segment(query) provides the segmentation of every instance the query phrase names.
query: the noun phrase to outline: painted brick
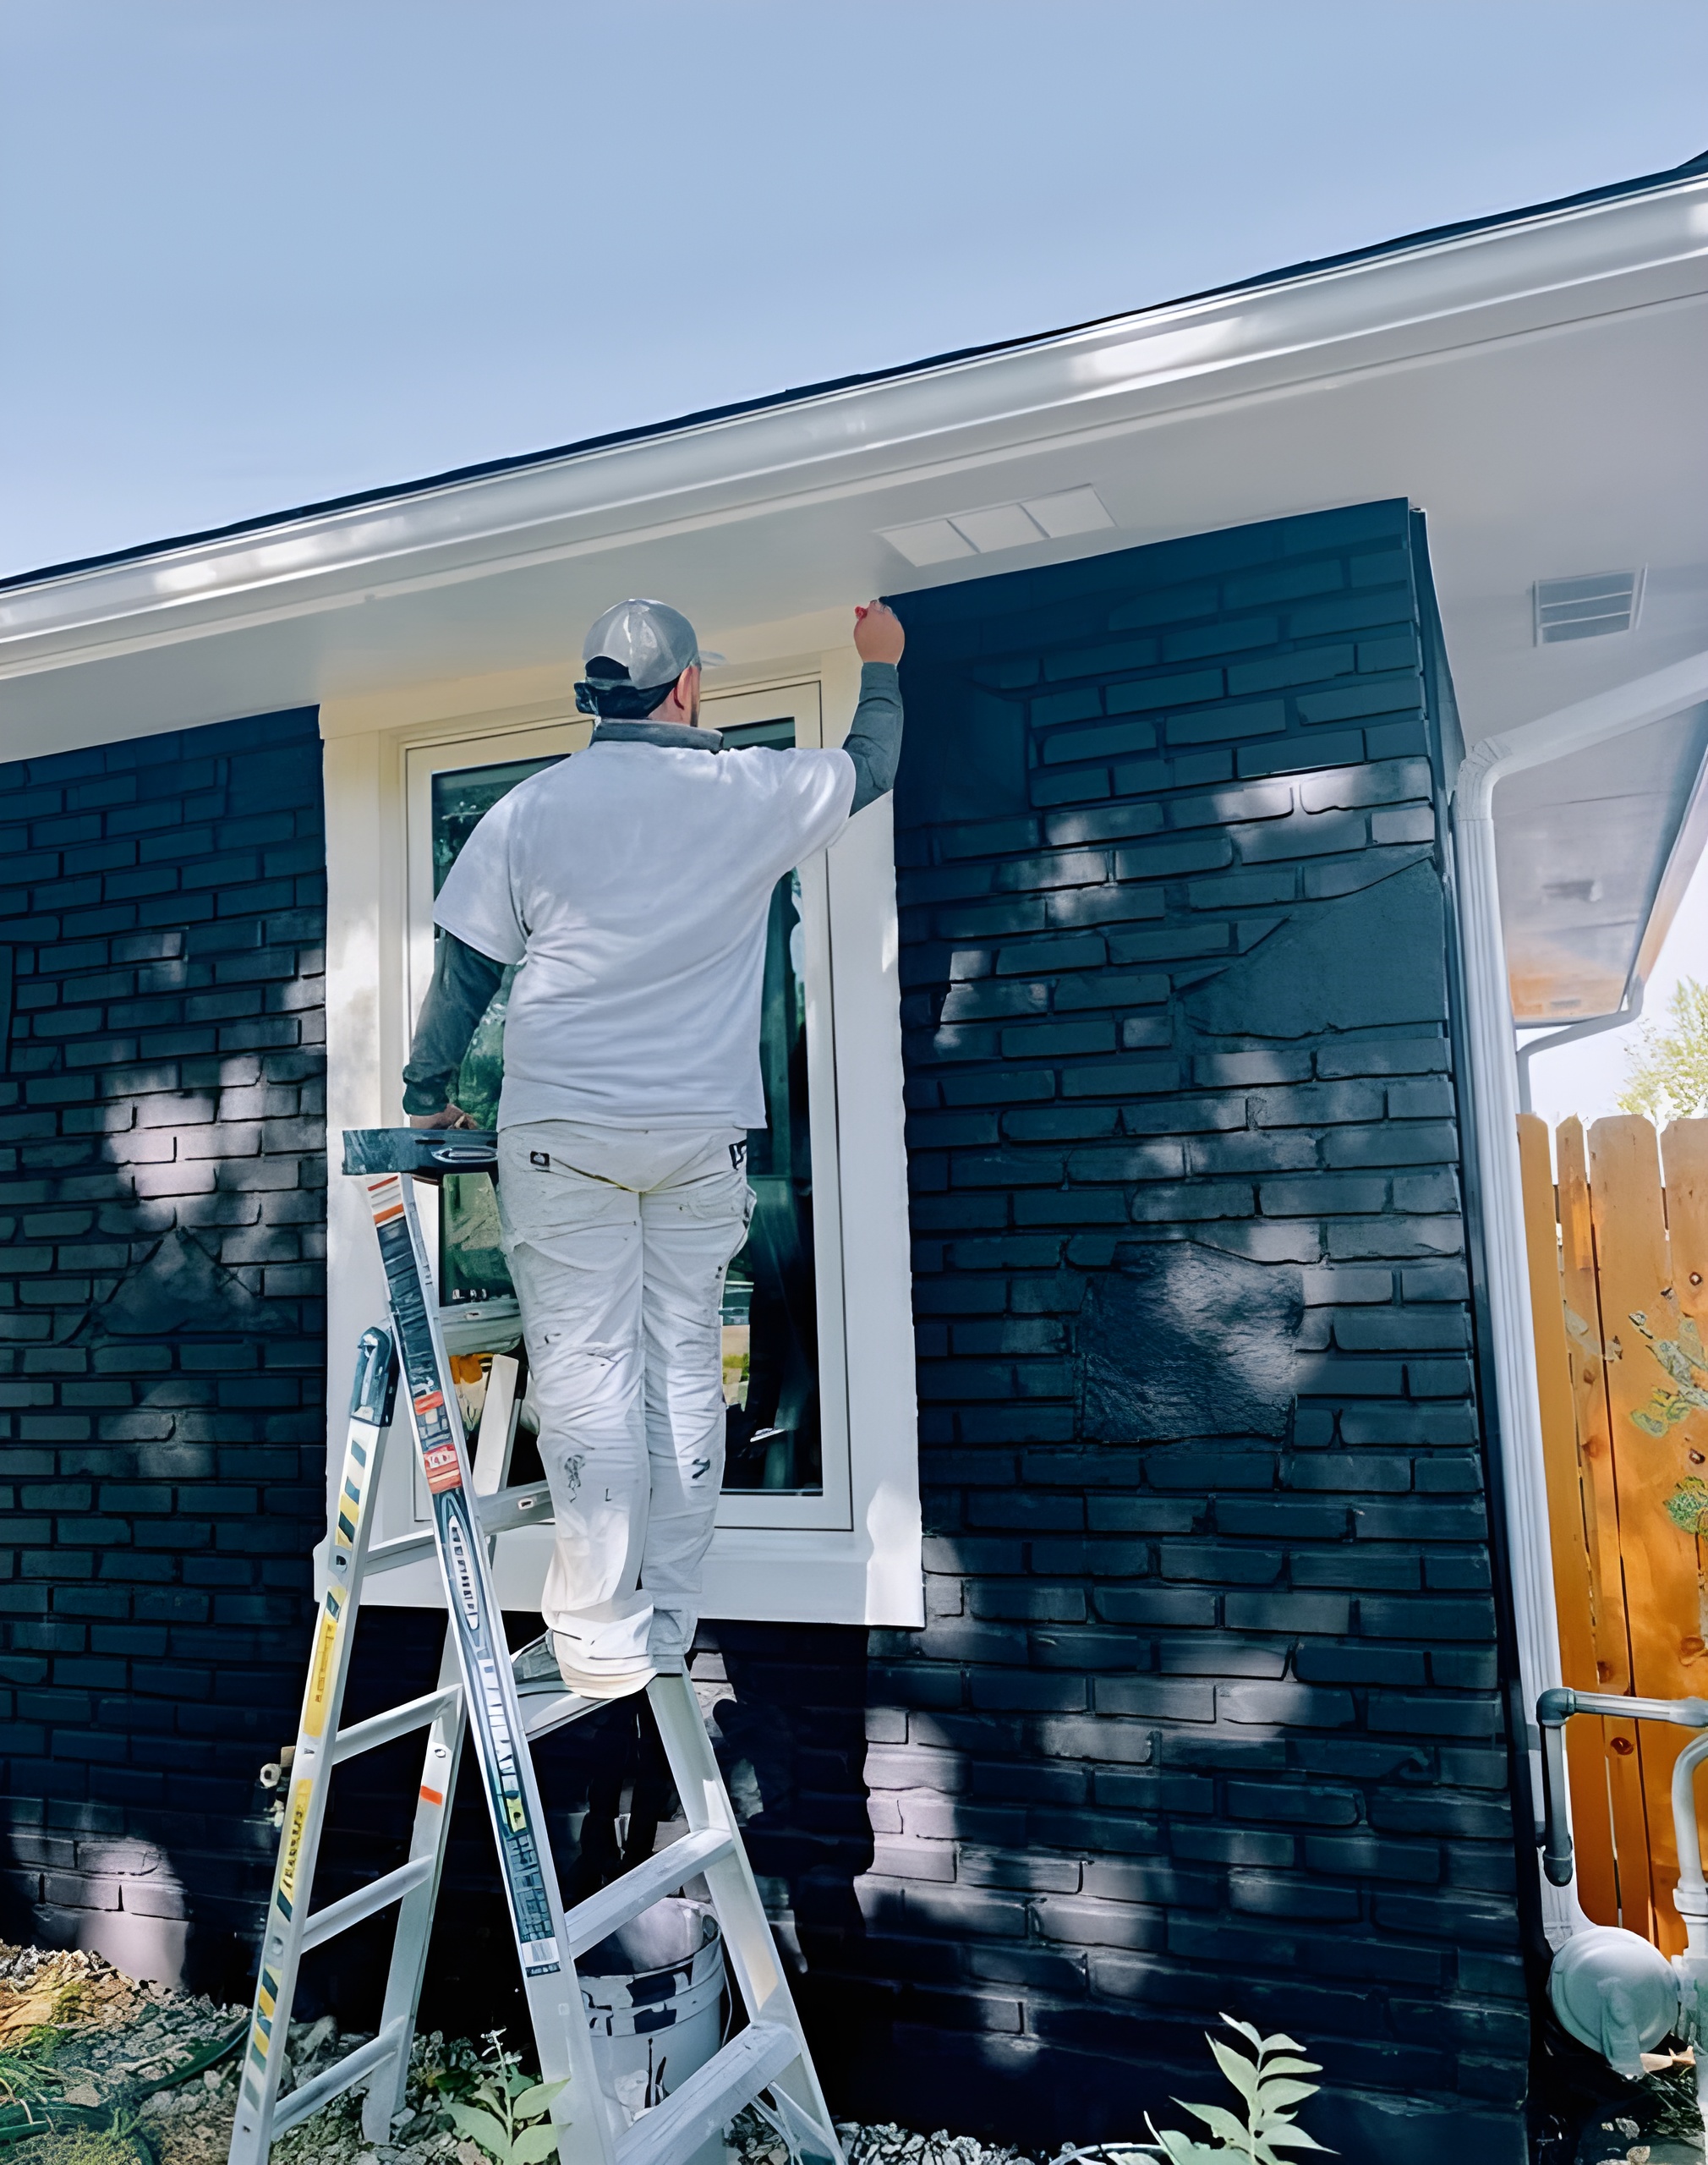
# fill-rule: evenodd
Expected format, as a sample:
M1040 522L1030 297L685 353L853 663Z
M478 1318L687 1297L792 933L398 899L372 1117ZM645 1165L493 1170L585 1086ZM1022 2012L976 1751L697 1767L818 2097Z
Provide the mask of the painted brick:
M1162 806L1152 803L1141 802L1097 806L1093 808L1059 814L1045 820L1046 839L1054 846L1068 846L1127 838L1161 830L1165 820Z
M1119 924L1163 917L1165 913L1165 898L1158 891L1111 886L1057 891L1048 897L1046 922L1051 929L1104 924ZM1112 960L1130 959L1117 953L1114 936L1109 943Z
M1432 842L1435 836L1434 813L1426 804L1375 811L1371 817L1371 839L1377 845L1399 845Z
M1278 735L1286 729L1286 707L1282 701L1267 701L1242 705L1220 705L1202 713L1169 715L1165 727L1169 747L1239 743Z
M1169 633L1163 641L1162 659L1166 662L1177 662L1229 654L1274 644L1279 637L1279 621L1272 617L1251 617L1210 624Z
M1352 672L1355 665L1355 650L1349 643L1302 650L1234 666L1229 669L1229 691L1234 695L1279 689L1324 682Z
M1152 666L1157 659L1157 645L1153 639L1132 640L1045 655L1043 671L1047 682L1081 677L1102 677L1115 672L1141 669Z
M1433 788L1428 761L1419 759L1393 762L1377 762L1306 779L1300 786L1301 804L1307 811L1384 806L1407 798L1430 799Z
M1136 721L1090 728L1056 730L1043 741L1040 754L1046 766L1081 760L1105 759L1117 755L1152 749L1157 739L1154 725ZM1137 687L1121 687L1122 691L1136 690Z
M1244 575L1227 581L1224 589L1224 605L1230 609L1240 609L1334 590L1346 584L1345 569L1338 558L1330 558L1314 563L1290 565Z
M1112 686L1105 694L1105 706L1110 714L1147 711L1219 699L1224 690L1224 674L1218 668L1155 677Z
M1289 635L1297 640L1391 623L1398 615L1410 615L1409 599L1403 609L1396 607L1395 597L1389 594L1367 593L1298 607L1290 611L1287 619Z
M1360 763L1366 756L1366 737L1363 732L1354 731L1325 732L1311 737L1289 737L1241 746L1237 755L1237 770L1241 778L1306 773L1313 769L1345 767Z
M1100 717L1103 710L1101 698L1095 689L1054 693L1031 701L1031 718L1034 727L1044 727L1065 722Z
M1379 679L1327 692L1301 693L1296 701L1301 718L1308 723L1335 722L1419 709L1422 698L1421 681L1414 675L1389 679Z
M1273 1438L1180 1433L1107 1444L1080 1433L1081 1358L1103 1296L1162 1241L1299 1278L1300 1374L1345 1390L1403 1369L1415 1390L1453 1383L1465 1295L1458 1188L1405 1169L1457 1159L1334 1157L1333 1134L1453 1121L1448 1043L1294 1032L1202 1044L1180 1015L1200 967L1231 969L1296 907L1316 852L1280 852L1258 873L1221 869L1307 812L1346 840L1333 891L1350 898L1405 858L1407 825L1366 842L1352 816L1424 807L1438 784L1426 763L1367 765L1360 730L1300 731L1285 699L1203 707L1262 644L1364 628L1358 687L1413 660L1405 507L1368 507L910 595L909 700L922 713L955 671L998 691L1204 660L1215 667L1043 693L1000 726L1033 736L1031 789L1048 812L1043 851L1021 754L1010 784L969 758L953 813L903 779L898 800L907 1040L922 1368L930 1622L922 1633L709 1625L700 1652L792 1767L792 1788L750 1830L764 1886L794 1910L824 2009L885 2008L837 2024L855 2103L878 2104L897 2055L917 2054L939 2089L957 2038L1024 2041L1027 2082L1065 2045L1094 2082L1157 2052L1154 2009L1221 2004L1222 1970L1288 1980L1287 2012L1334 2062L1357 2039L1361 2083L1514 2097L1527 2050L1505 1938L1483 1941L1369 1906L1438 1899L1416 1861L1445 1856L1457 1900L1514 1922L1495 1888L1508 1805L1489 1625L1486 1523L1476 1487L1471 1401L1294 1404ZM161 871L197 870L219 849L257 858L203 884L136 898L161 917L76 932L85 987L28 1015L138 1000L204 1006L22 1042L31 1059L89 1048L93 1066L20 1068L41 1144L72 1138L105 1169L100 1208L166 1212L287 1289L310 1285L320 1194L267 1169L311 1143L319 1102L278 1103L313 1017L308 951L319 935L287 887L315 858L284 831L275 763L230 727L183 739L211 748L195 780L147 746L54 770L54 791L121 781L140 802L63 805L107 824L74 849L153 837ZM209 1492L128 1558L172 1575L156 1582L96 1577L93 1543L65 1549L59 1579L0 1587L13 1659L46 1666L15 1681L86 1716L104 1663L143 1673L173 1733L123 1732L118 1761L69 1755L83 1810L110 1808L94 1783L198 1779L242 1705L194 1636L282 1647L300 1609L291 1514L319 1507L313 1466L260 1466L268 1422L312 1437L318 1348L302 1364L301 1403L270 1405L275 1368L192 1362L167 1345L90 1364L90 1381L195 1386L149 1438L30 1442L19 1482L103 1484L102 1510L147 1532L150 1488L194 1481ZM127 1422L161 1418L39 1369L57 1397L19 1417ZM1399 2044L1443 2010L1447 1946L1456 1948L1465 2052ZM92 1117L158 1095L203 1094L205 1114L109 1132ZM1108 1056L1102 1031L1166 1019L1182 1055ZM93 973L163 963L222 975L89 990ZM21 1323L33 1285L85 1299L62 1259L16 1275ZM293 1650L258 1696L287 1728L300 1657ZM129 1236L105 1219L27 1241L110 1244ZM239 1505L266 1497L279 1554L256 1546ZM153 1691L196 1674L216 1680L207 1707ZM1145 858L1165 825L1210 859ZM231 1744L238 1824L257 1753ZM1233 1218L1261 1181L1289 1214ZM50 1165L25 1209L68 1208ZM1411 1444L1442 1456L1404 1487ZM1267 594L1284 618L1226 616ZM121 1028L151 1038L116 1066ZM249 1064L220 1102L221 1061ZM1448 1084L1445 1101L1382 1094ZM70 1455L123 1450L118 1471ZM850 1888L868 1928L843 1927ZM1146 748L1165 716L1171 757ZM1142 2025L1112 2005L1145 1998ZM67 892L71 916L106 904Z
M1124 880L1169 878L1184 874L1216 869L1232 863L1234 852L1231 840L1217 835L1174 841L1137 845L1116 851L1114 861L1116 878Z
M1161 1005L1169 997L1169 978L1153 973L1114 971L1089 973L1056 985L1052 996L1057 1014L1079 1008Z
M131 805L151 739L34 763L76 781L76 870L106 871L108 898L150 896L153 929L68 887L12 922L23 1013L36 1020L23 1055L41 1158L25 1228L0 1230L0 1293L71 1311L105 1295L175 1227L251 1289L295 1305L296 1334L268 1376L241 1340L112 1339L44 1361L29 1382L42 1462L29 1466L19 1502L58 1516L10 1521L30 1592L66 1621L42 1625L18 1603L3 1618L10 1653L35 1664L47 1809L123 1839L81 1849L35 1897L41 1930L61 1916L189 1916L225 1996L247 1989L233 1922L257 1916L269 1872L267 1830L251 1817L256 1745L271 1752L288 1729L307 1645L310 1549L322 1530L320 1269L303 1260L324 1219L324 1130L300 1090L319 1078L322 913L315 907L269 924L263 913L292 895L262 879L255 844L293 836L298 811L320 832L319 748L313 715L301 713L188 733L219 749L197 769L155 762L148 806ZM221 1020L258 1032L263 1049L213 1060ZM274 1232L257 1228L260 1193L304 1206ZM220 825L212 817L252 787L266 805L255 819ZM222 1482L203 1435L217 1432L246 1469ZM145 1876L168 1841L182 1885L157 1888ZM167 1831L154 1817L179 1777L190 1777ZM283 1448L267 1440L282 1422L302 1439ZM15 1770L0 1823L23 1803ZM222 1121L211 1085L231 1082ZM319 842L309 841L302 865L318 875ZM218 1616L198 1584L222 1588ZM262 1524L257 1477L271 1479Z
M1233 830L1242 863L1256 863L1362 850L1367 837L1365 819L1359 814L1306 814L1264 826Z
M1079 767L1053 773L1034 772L1028 779L1028 793L1032 803L1041 808L1087 803L1110 795L1109 776L1106 769Z

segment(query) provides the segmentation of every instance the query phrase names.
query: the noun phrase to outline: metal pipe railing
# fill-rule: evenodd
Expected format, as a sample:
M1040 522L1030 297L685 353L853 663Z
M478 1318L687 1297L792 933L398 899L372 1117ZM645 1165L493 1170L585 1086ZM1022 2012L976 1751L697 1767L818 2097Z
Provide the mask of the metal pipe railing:
M1567 1687L1557 1687L1541 1693L1536 1703L1536 1718L1541 1738L1544 1806L1543 1868L1550 1884L1565 1888L1573 1878L1573 1846L1568 1819L1563 1730L1565 1722L1577 1713L1592 1713L1619 1718L1654 1720L1697 1729L1708 1729L1708 1699L1654 1700L1623 1695L1577 1691ZM1686 1812L1680 1817L1675 1777L1674 1815L1681 1829L1687 1817L1694 1833L1694 1804L1686 1774ZM1696 1870L1701 1878L1699 1847Z

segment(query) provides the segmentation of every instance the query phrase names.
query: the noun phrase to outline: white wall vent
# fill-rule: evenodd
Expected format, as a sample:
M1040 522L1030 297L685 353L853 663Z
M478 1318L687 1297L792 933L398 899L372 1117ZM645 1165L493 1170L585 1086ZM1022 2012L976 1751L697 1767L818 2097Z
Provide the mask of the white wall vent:
M880 536L916 567L1032 545L1043 540L1113 528L1114 523L1093 487L1088 485L1019 502L990 506L880 531Z
M1536 581L1534 589L1535 640L1538 645L1631 631L1636 624L1642 597L1643 572L1637 570Z

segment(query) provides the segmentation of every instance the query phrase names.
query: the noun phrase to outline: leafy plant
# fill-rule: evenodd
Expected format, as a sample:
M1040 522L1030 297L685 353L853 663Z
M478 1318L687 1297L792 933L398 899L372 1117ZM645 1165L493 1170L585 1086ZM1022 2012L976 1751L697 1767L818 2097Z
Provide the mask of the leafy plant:
M1708 1353L1694 1318L1677 1316L1676 1304L1670 1302L1676 1319L1674 1336L1662 1336L1650 1323L1645 1312L1632 1312L1631 1319L1647 1344L1654 1357L1675 1387L1672 1391L1656 1385L1646 1407L1633 1410L1629 1418L1641 1431L1657 1439L1697 1411L1708 1411L1708 1391L1699 1378L1708 1374Z
M1318 2091L1319 2086L1295 2078L1320 2071L1319 2065L1295 2056L1305 2049L1283 2032L1265 2038L1252 2026L1224 2014L1219 2019L1255 2048L1255 2059L1212 2036L1206 2037L1213 2056L1246 2107L1244 2119L1224 2107L1174 2102L1206 2124L1217 2139L1213 2146L1174 2130L1158 2130L1147 2115L1152 2138L1172 2165L1233 2165L1233 2160L1246 2161L1248 2165L1290 2165L1279 2153L1284 2150L1329 2152L1295 2124L1290 2107Z
M1673 990L1668 1003L1669 1027L1659 1032L1651 1024L1643 1028L1638 1044L1628 1052L1626 1086L1617 1100L1622 1111L1645 1115L1656 1122L1700 1115L1708 1104L1708 989L1692 978L1683 978Z
M1708 1483L1694 1475L1682 1479L1672 1494L1667 1499L1664 1508L1674 1522L1688 1533L1699 1536L1708 1533Z
M138 2165L139 2157L152 2159L152 2150L139 2150L136 2133L117 2128L107 2130L82 2129L40 2135L32 2140L24 2155L30 2165Z
M500 2165L539 2165L556 2152L559 2129L546 2116L566 2082L537 2083L523 2072L519 2058L503 2047L501 2031L488 2033L489 2049L481 2060L479 2072L465 2094L450 2102L446 2108L455 2128Z
M60 2079L52 2064L57 2037L50 2025L42 2025L14 2038L0 2049L0 2103L19 2104L38 2102L60 2086Z

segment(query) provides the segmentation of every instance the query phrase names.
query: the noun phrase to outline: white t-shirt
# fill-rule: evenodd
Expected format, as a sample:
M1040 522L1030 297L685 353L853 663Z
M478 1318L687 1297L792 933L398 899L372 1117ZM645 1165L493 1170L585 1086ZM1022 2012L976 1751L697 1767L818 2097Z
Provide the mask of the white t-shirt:
M520 964L506 1009L500 1126L561 1117L627 1126L763 1126L765 1119L758 1055L768 903L776 880L839 836L849 816L856 770L840 749L707 749L604 740L520 783L479 821L447 876L434 910L437 924L495 961Z

